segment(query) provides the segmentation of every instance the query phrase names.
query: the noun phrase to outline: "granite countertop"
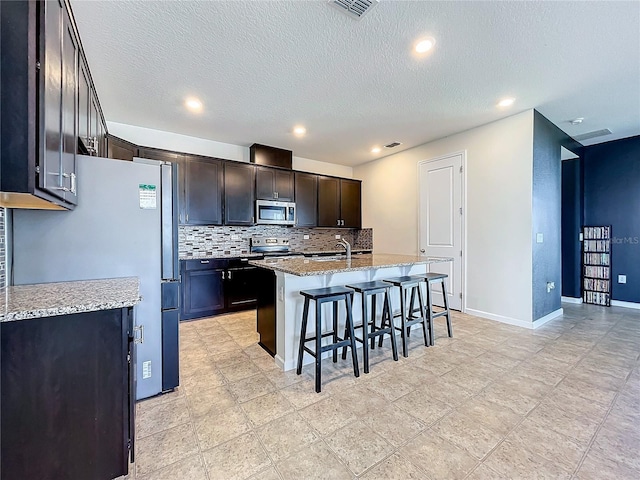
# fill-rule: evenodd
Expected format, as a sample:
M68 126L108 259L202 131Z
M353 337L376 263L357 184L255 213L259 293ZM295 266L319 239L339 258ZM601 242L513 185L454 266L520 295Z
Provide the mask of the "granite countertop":
M408 266L419 264L426 264L453 261L451 257L435 257L389 254L364 254L355 256L349 261L345 258L318 261L310 258L290 258L255 260L251 260L248 264L298 276L307 276L326 275L347 272L391 267Z
M120 278L80 281L49 283L6 287L0 300L0 321L5 322L10 321L113 309L133 306L140 301L139 286L139 281L137 277Z

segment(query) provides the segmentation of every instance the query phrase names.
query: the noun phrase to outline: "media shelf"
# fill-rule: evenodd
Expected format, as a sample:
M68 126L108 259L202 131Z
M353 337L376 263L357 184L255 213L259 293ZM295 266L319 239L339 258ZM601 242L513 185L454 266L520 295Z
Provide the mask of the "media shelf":
M583 226L582 269L582 294L584 303L606 306L610 306L611 296L611 226Z

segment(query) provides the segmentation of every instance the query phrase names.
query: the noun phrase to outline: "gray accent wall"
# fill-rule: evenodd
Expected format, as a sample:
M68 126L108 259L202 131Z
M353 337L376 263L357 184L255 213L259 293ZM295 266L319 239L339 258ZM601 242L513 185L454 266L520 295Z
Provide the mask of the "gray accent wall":
M562 132L538 112L534 111L533 160L532 236L533 274L532 290L533 322L561 308L561 294L562 288L561 265L561 140ZM555 282L555 289L547 294L547 282ZM537 243L537 234L543 234L543 243Z

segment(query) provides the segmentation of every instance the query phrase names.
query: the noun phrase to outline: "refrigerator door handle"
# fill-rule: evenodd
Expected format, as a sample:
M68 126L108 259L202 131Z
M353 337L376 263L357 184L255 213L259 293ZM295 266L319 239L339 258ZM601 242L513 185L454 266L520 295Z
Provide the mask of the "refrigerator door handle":
M144 325L134 326L134 343L136 344L140 344L144 343ZM140 333L139 337L138 333Z

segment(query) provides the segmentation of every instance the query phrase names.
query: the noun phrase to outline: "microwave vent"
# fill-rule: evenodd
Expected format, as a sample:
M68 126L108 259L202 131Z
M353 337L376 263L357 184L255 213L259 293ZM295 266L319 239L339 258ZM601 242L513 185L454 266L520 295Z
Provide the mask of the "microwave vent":
M329 4L335 7L352 18L359 20L366 14L376 5L379 3L379 0L329 0Z

